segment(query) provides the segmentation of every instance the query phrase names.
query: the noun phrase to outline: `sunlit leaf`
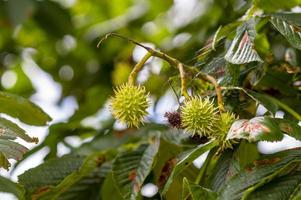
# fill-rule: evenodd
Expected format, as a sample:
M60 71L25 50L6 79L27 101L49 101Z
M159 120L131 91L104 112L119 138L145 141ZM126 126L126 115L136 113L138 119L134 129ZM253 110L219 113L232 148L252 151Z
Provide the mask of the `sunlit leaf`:
M301 15L299 12L298 14L294 13L292 14L286 14L272 15L270 20L271 22L275 27L288 41L292 46L298 49L301 49L301 23L300 21Z
M251 20L244 24L239 27L238 27L236 35L229 48L225 56L225 59L229 62L233 64L242 64L251 62L256 61L262 62L262 60L256 51L254 47L254 40L256 35L256 31L254 27L254 20Z
M0 93L0 112L3 113L7 114L11 116L19 119L24 122L28 124L40 126L46 125L51 119L43 110L28 100L19 96L12 94L1 92Z
M276 11L280 9L288 9L292 8L296 6L300 6L301 2L300 0L296 0L278 1L276 4L274 0L255 0L253 4L260 8L266 11L271 12Z
M278 129L278 125L269 120L271 118L265 117L256 117L249 120L243 119L235 121L232 125L229 131L227 136L227 140L234 139L245 139L249 141L256 141L260 140L273 141L280 141L283 137L282 131Z
M0 139L0 152L2 152L8 159L10 158L14 158L12 159L18 160L22 159L24 152L25 154L28 150L27 148L13 141L8 140L4 139Z
M18 137L26 141L27 142L32 142L37 143L38 141L38 139L37 138L33 138L26 134L25 130L24 130L21 128L16 124L4 118L0 118L0 137L5 138L11 139L15 139Z

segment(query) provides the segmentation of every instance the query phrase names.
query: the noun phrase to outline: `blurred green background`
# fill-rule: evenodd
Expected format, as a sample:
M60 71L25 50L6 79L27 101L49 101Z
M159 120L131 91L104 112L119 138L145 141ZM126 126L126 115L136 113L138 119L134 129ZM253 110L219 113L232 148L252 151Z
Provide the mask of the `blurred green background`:
M49 127L32 127L18 122L32 136L38 137L40 141L39 145L23 143L32 150L25 154L25 158L39 152L36 156L23 162L23 166L16 169L12 177L14 179L25 170L36 166L45 159L56 157L72 151L86 156L91 152L117 146L131 139L125 138L119 138L118 132L113 136L106 137L106 130L122 130L122 126L114 122L108 110L106 103L113 91L113 87L126 81L131 69L144 53L142 49L124 40L113 38L108 39L97 49L97 43L106 33L114 32L160 50L189 65L195 65L198 51L212 40L214 34L219 26L225 25L238 19L250 8L251 0L0 0L0 84L1 90L17 94L30 99L44 109L53 119ZM138 76L138 81L144 84L152 96L153 103L150 112L149 121L162 122L164 118L164 112L177 105L177 99L170 86L174 87L177 93L179 89L178 72L160 59L152 59ZM264 55L270 53L270 44L278 42L273 47L278 54L274 52L277 61L283 59L287 45L279 34L275 40L269 42L266 35L275 36L273 31L264 31L256 40L259 53ZM283 4L268 3L267 12L291 7L289 1L278 1ZM299 99L286 101L296 104L296 108L300 108ZM285 88L286 95L298 93ZM274 78L267 87L274 86ZM282 88L287 86L278 81ZM261 3L261 7L265 8L265 3ZM164 98L164 103L158 103ZM12 174L1 174L8 176Z
M111 39L106 42L97 50L96 46L101 36L109 32L115 32L142 42L152 43L156 47L168 53L186 63L193 63L195 52L203 46L219 25L226 24L235 19L245 11L247 2L235 0L222 1L204 0L163 0L86 0L82 1L76 0L42 0L38 1L32 0L1 0L0 5L0 41L1 89L20 94L28 98L35 93L37 88L33 86L31 74L25 70L24 64L29 58L55 82L63 88L58 101L58 105L66 95L75 97L80 108L85 106L85 116L96 112L111 92L112 84L118 84L126 79L126 74L136 61L132 54L134 46L118 39Z

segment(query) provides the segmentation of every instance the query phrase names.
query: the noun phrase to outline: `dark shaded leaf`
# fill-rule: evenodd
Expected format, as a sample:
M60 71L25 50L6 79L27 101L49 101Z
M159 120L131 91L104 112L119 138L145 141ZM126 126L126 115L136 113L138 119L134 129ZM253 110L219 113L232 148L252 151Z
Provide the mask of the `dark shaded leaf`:
M259 160L254 162L254 166L250 168L246 168L246 169L240 172L229 180L223 187L220 192L220 195L218 199L225 200L237 200L247 196L251 192L253 191L262 185L270 181L276 177L280 173L288 168L291 164L301 162L301 153L300 149L292 149L277 153L272 155L266 156Z
M208 188L211 188L214 192L219 192L221 189L231 177L235 175L240 170L239 165L239 163L234 159L233 155L234 151L232 150L228 150L224 152L223 153L218 160L209 177L208 178L208 183L207 181Z
M55 2L47 0L43 0L45 1L37 1L36 4L36 12L34 16L35 19L39 26L46 31L51 35L60 38L64 36L64 35L72 33L73 29L73 27L70 15L68 11Z
M82 164L84 157L73 155L67 155L59 158L52 159L42 164L35 168L29 170L25 172L19 176L19 183L23 185L26 190L26 197L29 198L34 194L36 195L45 193L53 186L57 185L69 175L73 172L79 169Z
M176 162L177 162L172 171L162 191L163 194L167 192L169 188L169 187L173 181L174 178L178 175L187 167L197 158L204 153L208 151L217 145L217 143L216 141L212 141L203 145L200 145L195 148L186 151L181 154L176 158Z
M114 162L112 168L113 178L120 192L124 199L128 199L135 200L138 195L142 185L145 179L150 172L153 166L152 166L156 155L158 151L160 143L158 137L150 144L143 144L133 151L124 152L117 157Z
M217 198L217 193L214 192L206 188L202 187L201 186L190 182L185 178L183 180L183 187L182 200L192 199L193 200L216 200Z
M80 168L73 172L69 175L64 178L58 185L50 187L45 193L38 193L33 195L34 200L36 198L47 200L48 199L56 199L64 193L70 188L78 182L84 178L91 175L95 169L99 167L104 163L105 159L103 153L95 153L85 158L85 159L80 167ZM73 189L73 194L79 193L79 195L82 191L80 187L78 191L74 190ZM66 197L62 199L68 199Z
M299 173L277 178L273 180L269 183L261 187L260 187L252 193L251 194L248 199L253 200L267 200L265 199L281 200L292 199L294 195L293 195L296 190L300 190L299 189L301 182L301 174L299 171Z
M15 195L19 200L25 200L24 195L24 190L21 186L14 182L4 177L0 176L0 192L10 193Z

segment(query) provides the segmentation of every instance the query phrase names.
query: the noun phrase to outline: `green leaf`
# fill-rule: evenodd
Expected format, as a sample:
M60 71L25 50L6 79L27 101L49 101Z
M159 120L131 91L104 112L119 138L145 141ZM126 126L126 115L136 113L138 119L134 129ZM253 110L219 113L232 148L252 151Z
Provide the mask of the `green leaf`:
M252 163L255 160L259 158L259 153L257 148L257 144L253 143L250 143L246 141L242 141L236 151L234 152L233 157L239 163L240 167L240 169L242 169L246 167Z
M27 142L32 142L36 143L38 142L38 138L31 137L27 135L25 131L16 124L6 119L0 117L0 137L3 138L12 139L16 139L17 137L21 138Z
M67 34L71 34L73 31L73 27L70 14L69 14L68 10L62 7L59 3L51 1L37 1L36 4L36 11L34 17L36 23L42 28L40 29L45 31L50 35L55 37L60 38Z
M286 14L272 15L270 19L270 21L274 26L288 41L292 46L298 49L301 49L301 25L300 21L301 15L300 13L297 14L295 13L291 14Z
M278 125L278 130L279 128L282 132L287 134L299 140L301 140L301 127L297 124L299 123L290 120L274 118L269 119L272 121L274 121L274 123Z
M277 103L270 99L268 95L259 93L252 91L248 91L248 94L252 95L252 97L253 97L265 107L266 109L274 114L278 111L279 107Z
M239 169L240 170L238 161L234 159L234 151L232 150L227 150L221 155L212 171L207 180L206 186L214 191L219 192L221 189L231 177L238 173Z
M117 188L118 187L114 187L115 184L112 175L112 173L109 173L106 177L103 184L102 183L101 192L101 199L105 200L106 199L123 200L123 198ZM95 199L90 199L93 200Z
M82 178L70 187L60 195L58 199L61 200L74 200L72 199L81 200L93 200L99 198L100 194L100 186L105 180L107 176L107 174L111 172L112 163L111 161L103 163L99 168L99 166L91 172L91 174Z
M300 6L301 4L301 0L290 0L284 1L286 0L277 1L277 3L276 4L274 0L255 0L254 3L255 6L260 8L266 11L271 12L284 9L288 9L292 8L296 6Z
M216 192L219 192L229 179L235 175L243 169L251 165L253 161L259 157L259 154L256 143L250 143L244 140L240 144L238 148L230 149L225 151L217 158L218 160L214 163L212 167L208 169L204 180L202 182L203 186L211 189Z
M260 65L258 66L253 70L251 71L249 77L250 75L250 81L251 85L256 86L262 79L266 74L266 72L264 66Z
M204 153L208 151L217 145L217 141L214 140L214 141L208 143L204 145L200 145L195 148L188 150L179 155L178 158L176 158L177 163L173 169L162 191L162 194L164 194L168 191L169 187L173 181L174 178L178 175L186 168L197 158Z
M254 166L249 168L245 169L234 176L228 181L225 183L220 192L220 195L218 199L225 200L236 200L247 197L249 194L264 184L271 181L273 179L279 174L284 171L287 170L290 165L294 163L301 163L301 153L300 149L292 149L284 151L271 155L265 156L261 159L257 161L254 161Z
M8 170L11 165L5 155L1 152L0 153L0 167L4 168L4 169Z
M284 132L285 133L301 141L301 128L296 122L278 118L264 117L256 117L249 120L242 119L235 121L232 125L227 135L227 139L245 139L249 141L278 141L282 140Z
M224 26L220 26L214 35L212 43L212 48L214 51L216 47L219 41L220 41L229 35L233 33L236 28L240 25L241 25L242 22L240 21L237 21L233 22Z
M118 137L115 135L110 133L106 135L102 133L94 137L91 141L84 143L79 147L73 150L76 153L82 155L88 155L96 151L103 151L108 149L112 149L116 148L121 145L129 141L130 139L129 135L126 134L122 136L118 136Z
M226 139L228 140L235 139L245 139L251 142L262 140L263 141L279 141L283 138L283 134L278 128L277 124L276 124L269 120L271 118L265 117L256 117L249 120L243 119L238 120L233 123L229 131Z
M15 195L19 200L24 200L24 190L21 186L14 182L4 177L0 176L0 192L10 193Z
M73 172L62 180L58 185L50 187L47 191L47 192L35 195L34 196L34 197L38 196L40 200L45 199L43 200L50 199L56 199L62 194L65 192L72 186L83 178L88 176L92 174L94 170L102 165L105 159L103 153L94 153L86 158L83 162L79 169Z
M25 172L19 176L19 183L23 185L26 190L26 197L30 199L34 195L40 195L48 191L51 186L56 186L69 175L73 172L79 169L82 164L84 158L76 155L67 155L60 158L51 159L36 167Z
M280 200L292 199L294 193L299 187L301 183L301 172L294 174L277 178L259 188L252 193L251 194L248 199L253 200L263 200L267 199Z
M120 192L124 199L128 199L135 200L138 195L142 185L145 179L152 169L154 160L159 148L160 141L157 137L151 144L142 144L136 149L132 151L128 151L120 154L114 161L112 170L113 178Z
M286 21L290 23L295 24L298 26L301 26L301 13L285 12L281 12L272 14L270 15L272 16L282 20ZM301 3L300 4L301 6Z
M202 187L201 186L190 182L185 178L183 180L183 187L182 200L192 199L193 200L216 200L217 198L217 193L214 192L206 188Z
M24 98L16 95L2 92L0 92L0 112L3 113L7 114L13 117L17 118L26 123L32 125L42 126L47 124L51 119L43 110L31 102Z
M254 48L254 41L256 33L255 27L255 23L254 19L251 19L251 20L238 27L235 37L226 53L225 58L227 61L233 64L242 64L249 63L255 61L263 62L262 61L262 60Z
M291 195L291 200L300 200L301 198L301 185L299 184L296 191L292 194L294 195Z
M247 94L250 97L257 102L260 103L265 106L268 110L274 114L275 114L278 109L278 108L282 108L285 111L290 114L298 120L301 121L301 115L300 115L294 110L290 107L281 101L273 97L266 94L263 94L255 92L250 90L246 90L242 88L238 87L230 87L230 89L240 90Z
M276 120L273 119L275 118L265 117L261 123L263 130L260 134L257 135L257 140L266 141L281 141L283 138L283 134L280 128L279 129L279 125Z
M14 158L12 159L18 160L22 159L24 152L25 154L28 150L27 148L15 142L8 140L4 139L0 139L0 152L2 152L5 156L7 159Z

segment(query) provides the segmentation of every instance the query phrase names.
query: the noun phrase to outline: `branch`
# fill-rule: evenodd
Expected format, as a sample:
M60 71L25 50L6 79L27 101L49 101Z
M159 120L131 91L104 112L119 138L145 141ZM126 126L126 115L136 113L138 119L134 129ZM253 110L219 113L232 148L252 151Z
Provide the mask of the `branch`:
M143 67L146 62L152 55L150 52L147 52L147 53L135 66L131 72L128 78L128 82L129 84L134 85L136 80L136 78L139 72Z
M148 51L149 55L152 56L160 58L166 61L172 66L178 69L180 74L181 82L181 92L183 96L188 97L187 89L186 87L185 74L184 67L185 65L176 59L171 57L168 55L164 53L146 46L145 46L138 42L129 38L123 36L116 33L109 33L100 39L100 40L97 46L98 48L106 39L107 41L108 37L113 36L126 40L143 48ZM144 57L136 66L131 74L134 73L134 77L135 75L136 67L141 69L145 61L144 62L144 58L147 60L149 58ZM133 82L132 78L130 77L129 76L129 81L130 83ZM142 66L139 65L143 62Z
M189 96L187 92L186 79L186 77L183 64L181 63L178 64L178 69L180 74L181 84L181 93L184 97L188 98Z

